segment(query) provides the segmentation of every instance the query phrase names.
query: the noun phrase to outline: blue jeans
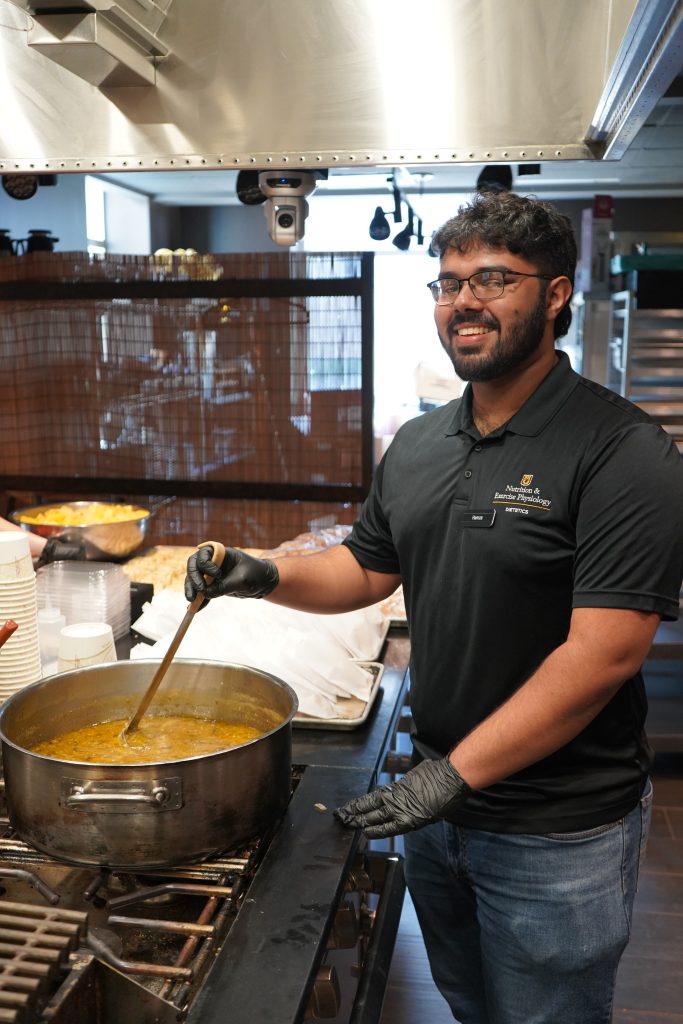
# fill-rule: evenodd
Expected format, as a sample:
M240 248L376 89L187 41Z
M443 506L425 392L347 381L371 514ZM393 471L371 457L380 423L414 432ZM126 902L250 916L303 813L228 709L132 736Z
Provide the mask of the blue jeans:
M440 822L404 836L406 879L425 941L434 981L459 1022L469 1024L608 1024L612 1019L612 1004L618 963L630 936L632 907L651 817L652 789L650 782L636 808L620 821L577 833L530 835L490 833Z

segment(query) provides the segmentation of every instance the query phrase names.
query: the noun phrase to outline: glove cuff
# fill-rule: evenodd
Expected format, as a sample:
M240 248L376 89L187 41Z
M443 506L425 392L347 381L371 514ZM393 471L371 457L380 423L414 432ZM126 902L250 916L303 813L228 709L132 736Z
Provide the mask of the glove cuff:
M448 755L443 758L441 763L444 773L448 778L448 783L449 787L456 786L455 791L447 803L442 809L440 816L443 818L448 819L450 813L465 802L473 791L472 789L451 762Z
M272 561L263 559L265 568L265 575L264 582L259 592L253 596L258 598L262 598L267 596L276 588L280 581L279 574L276 564Z
M85 545L81 542L75 541L71 542L67 541L63 541L57 537L50 537L44 546L37 563L38 568L55 561L74 560L81 560L85 558Z
M263 559L253 559L250 555L249 564L258 564L258 579L243 586L240 590L228 591L232 597L243 599L257 599L266 597L276 588L280 580L277 568L274 562ZM219 582L218 586L219 594L221 591Z
M450 760L450 755L447 755L444 759L444 768L446 768L454 782L468 795L472 792L471 788L455 767Z

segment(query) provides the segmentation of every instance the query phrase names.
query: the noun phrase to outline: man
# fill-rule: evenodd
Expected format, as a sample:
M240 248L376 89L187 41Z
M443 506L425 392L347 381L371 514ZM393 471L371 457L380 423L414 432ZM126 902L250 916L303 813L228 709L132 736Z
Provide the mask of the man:
M185 593L261 597L308 611L339 612L381 600L403 583L411 640L411 699L415 766L399 781L353 800L335 813L343 823L377 837L405 833L406 874L437 984L461 1024L608 1024L616 973L628 936L640 854L646 841L651 806L650 751L643 732L646 702L640 670L661 619L676 619L683 566L683 470L677 449L667 434L634 405L577 375L553 342L568 329L576 250L570 223L549 204L507 192L481 194L438 231L432 243L441 258L439 278L431 284L438 333L458 375L469 382L462 398L404 424L385 455L352 533L341 546L305 559L252 560L232 551L218 572L206 552L190 559ZM216 577L207 588L202 573Z

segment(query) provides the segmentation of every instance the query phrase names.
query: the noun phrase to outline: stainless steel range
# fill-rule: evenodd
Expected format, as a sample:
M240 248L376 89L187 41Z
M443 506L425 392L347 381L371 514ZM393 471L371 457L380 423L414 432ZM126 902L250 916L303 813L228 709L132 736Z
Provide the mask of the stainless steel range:
M243 848L196 865L165 870L154 875L122 873L65 865L42 854L13 836L7 818L0 819L3 834L0 843L0 953L4 967L0 982L0 1021L67 1021L71 1024L121 1019L124 1006L132 1021L176 1021L188 1011L212 961L225 940L271 837L262 835Z
M35 1024L164 1024L186 1020L187 1024L289 1024L318 1018L362 1024L379 1021L387 972L403 902L404 883L400 857L368 848L358 835L343 829L332 817L333 808L373 784L385 759L400 713L405 687L405 666L400 657L398 667L385 671L383 691L374 714L362 731L338 735L295 730L292 796L284 818L267 834L258 836L244 846L201 863L153 872L131 873L71 866L40 853L14 836L0 804L0 1023Z
M12 835L7 818L0 819L0 885L4 891L0 904L0 1021L105 1024L127 1020L135 1023L183 1021L192 1013L217 957L234 960L230 931L250 894L274 835L260 836L244 847L202 863L151 873L131 874L66 865L41 854ZM296 934L301 923L295 914L289 921L289 942L299 947L312 977L307 1005L293 1017L273 1012L272 1020L337 1018L343 997L335 963L328 961L327 951L355 949L354 973L361 971L369 950L382 890L399 911L404 891L399 858L357 850L345 875L341 900L322 909L318 933ZM306 947L323 941L326 953L314 970ZM229 982L213 1001L230 1007L234 980ZM275 986L270 1000L274 1012L278 998ZM265 920L260 941L269 939Z

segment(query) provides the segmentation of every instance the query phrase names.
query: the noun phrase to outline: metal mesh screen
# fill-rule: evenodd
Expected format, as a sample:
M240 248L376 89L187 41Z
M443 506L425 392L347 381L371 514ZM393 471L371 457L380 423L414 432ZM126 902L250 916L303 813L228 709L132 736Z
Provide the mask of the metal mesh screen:
M233 541L265 548L320 520L348 522L371 472L367 456L371 416L362 396L368 391L368 289L361 255L274 254L158 260L142 257L89 258L83 254L38 254L0 260L0 487L55 493L82 495L94 489L141 495L177 494L178 500L157 523L167 531L158 541L191 543L227 518L242 532Z

